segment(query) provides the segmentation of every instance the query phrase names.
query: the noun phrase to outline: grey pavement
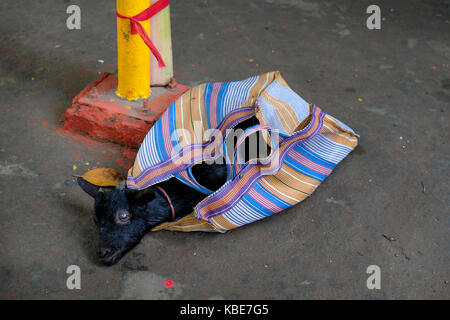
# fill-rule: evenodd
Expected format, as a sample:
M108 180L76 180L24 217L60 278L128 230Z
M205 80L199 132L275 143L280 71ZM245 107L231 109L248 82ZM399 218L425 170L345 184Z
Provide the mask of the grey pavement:
M121 166L129 160L121 147L110 143L97 143L62 132L64 113L74 96L101 72L116 70L116 48L115 1L44 1L2 0L0 7L0 299L377 299L449 299L449 197L450 1L366 1L258 0L173 0L171 6L175 77L178 82L191 86L204 82L237 80L278 69L292 88L304 98L346 123L361 135L360 144L308 200L282 213L225 234L158 232L148 234L137 247L113 267L102 266L96 257L97 237L92 217L93 202L74 182L72 173L81 173L94 166L109 166L126 173ZM380 5L382 15L381 30L368 30L366 8L371 4ZM73 3L81 7L81 30L68 30L66 8ZM66 269L70 264L81 267L81 290L68 290ZM381 268L381 290L370 290L366 287L367 269L372 264ZM171 289L164 286L165 280L173 280Z

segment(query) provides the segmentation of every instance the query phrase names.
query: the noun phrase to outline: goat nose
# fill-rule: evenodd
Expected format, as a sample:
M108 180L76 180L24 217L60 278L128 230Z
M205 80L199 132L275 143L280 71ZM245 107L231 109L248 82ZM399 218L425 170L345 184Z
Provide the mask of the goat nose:
M104 258L105 257L112 252L112 248L106 247L104 247L99 249L99 254L100 258Z

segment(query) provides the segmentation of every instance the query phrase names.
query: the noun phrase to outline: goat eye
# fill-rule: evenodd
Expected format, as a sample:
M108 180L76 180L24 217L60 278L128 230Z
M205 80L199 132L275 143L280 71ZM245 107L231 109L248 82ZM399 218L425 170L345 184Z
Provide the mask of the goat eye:
M119 213L118 218L121 222L126 222L131 218L131 214L127 211L124 211Z

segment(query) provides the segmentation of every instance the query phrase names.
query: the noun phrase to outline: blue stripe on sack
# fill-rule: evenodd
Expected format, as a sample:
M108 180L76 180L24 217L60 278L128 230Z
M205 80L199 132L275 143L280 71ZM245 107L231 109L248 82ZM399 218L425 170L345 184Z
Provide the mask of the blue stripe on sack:
M161 160L162 159L167 159L167 155L165 150L163 137L162 134L162 121L158 120L155 124L154 126L156 127L155 130L156 134L155 138L156 142L157 152Z
M235 224L239 226L243 226L244 225L252 222L252 220L247 218L245 212L245 211L240 208L239 204L237 204L230 210L225 213L224 214L225 218L226 218Z
M247 79L243 81L238 85L237 86L239 89L238 94L236 94L230 102L230 106L232 106L234 110L235 109L240 106L245 102L248 100L250 90L259 78L258 76L254 76Z
M143 170L157 163L156 159L153 157L156 155L154 151L155 149L151 146L154 142L154 129L152 128L145 138L143 143L138 153L138 157L141 168Z
M145 149L148 142L148 140L149 132L144 139L144 140L139 149L137 155L138 162L141 169L146 168L148 165L145 158L147 153Z
M258 75L253 77L249 78L242 81L237 81L229 82L229 89L225 97L222 117L238 108L242 106L242 105L248 98L249 92L251 88L258 78Z
M158 138L159 140L158 136L160 135L160 131L158 127L158 123L159 125L160 123L159 119L154 125L153 128L154 128L153 133L154 135L152 140L153 142L153 149L155 153L155 157L158 159L162 159L162 156L160 152L160 148Z
M241 226L247 223L243 221L238 218L236 212L233 211L235 210L231 210L226 212L223 215L225 218L234 224L240 227Z
M217 123L220 124L224 118L222 110L223 108L223 102L224 96L226 93L228 89L229 83L227 82L222 83L222 84L218 94L216 106L216 111L215 109L217 119Z
M212 83L207 83L205 87L204 98L204 109L206 113L207 125L208 123L208 128L211 128L210 113L210 102L212 90L214 84Z
M324 181L327 176L312 170L299 163L292 158L287 155L283 163L287 164L288 165L297 171L317 180L322 181L320 182Z
M147 144L146 142L145 146L146 150L144 150L144 155L146 164L145 168L147 168L153 165L157 162L155 150L152 146L154 143L153 136L154 138L154 132L153 132L147 136L149 137Z
M313 153L307 149L301 144L297 144L299 145L294 146L294 150L295 150L310 160L314 162L330 169L334 169L337 165L333 163L325 160L317 156Z
M238 226L241 226L247 223L246 221L242 220L243 219L239 217L240 215L236 209L237 209L237 206L234 206L234 207L222 214L228 220L234 224Z
M176 125L176 102L173 102L169 108L169 128L171 133L171 137L170 137L172 144L174 153L178 153L182 148L180 144L179 137L179 135L174 133L177 128ZM182 182L191 187L193 187L191 184L186 181L180 176L176 174L171 175L173 176ZM173 138L177 139L175 140L171 139Z
M237 225L240 226L259 220L266 216L259 213L259 212L248 205L241 199L232 209L224 213L224 217L232 222Z
M337 144L325 137L321 134L318 134L312 139L303 143L304 147L318 156L327 161L337 164L348 155L348 153L352 151L352 148Z
M270 216L275 213L273 212L269 209L265 207L257 201L252 198L249 194L247 194L242 197L243 200L247 205L255 210L259 213L264 217Z
M147 168L151 166L151 162L150 158L152 154L152 153L148 151L150 149L152 140L151 141L151 137L153 134L151 130L147 135L144 141L144 142L139 150L139 159L143 161L142 162L141 168L143 169Z
M242 200L238 203L239 205L239 209L240 207L243 212L243 214L247 221L251 222L250 223L261 219L266 217L266 215L262 214L260 211L256 210L250 206L249 207L248 203L243 200Z
M221 118L225 118L227 114L229 114L232 105L231 104L231 99L233 99L233 95L237 95L236 89L236 82L234 81L230 81L232 82L228 82L228 88L223 98L223 107L221 110Z
M151 150L152 154L151 155L154 159L154 163L151 163L152 166L158 163L163 159L159 157L159 155L157 151L156 143L156 139L154 138L156 135L156 134L155 130L153 130L151 138Z
M261 182L258 182L254 184L254 186L255 190L259 192L264 198L272 202L283 209L287 209L288 208L292 205L281 199L269 192L264 188L262 186L260 183Z
M176 124L175 102L174 101L169 108L169 132L171 133L171 137L170 137L174 151L180 150L181 148L179 141L179 136L175 133L177 129Z

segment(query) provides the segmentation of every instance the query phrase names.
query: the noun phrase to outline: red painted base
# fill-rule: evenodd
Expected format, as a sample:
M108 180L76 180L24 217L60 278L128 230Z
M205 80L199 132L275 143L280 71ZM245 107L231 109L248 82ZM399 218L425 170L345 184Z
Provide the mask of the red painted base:
M133 101L122 99L115 95L117 87L117 79L116 74L102 73L99 78L91 83L80 92L73 100L70 108L66 110L64 125L65 131L85 133L94 138L111 141L131 147L138 147L155 121L157 120L172 102L190 88L181 84L164 87L152 87L152 92L150 98Z

